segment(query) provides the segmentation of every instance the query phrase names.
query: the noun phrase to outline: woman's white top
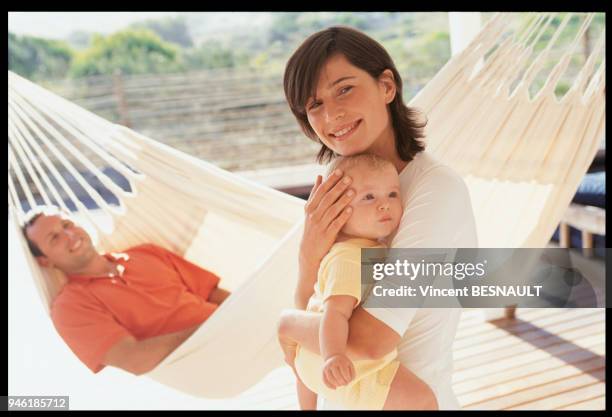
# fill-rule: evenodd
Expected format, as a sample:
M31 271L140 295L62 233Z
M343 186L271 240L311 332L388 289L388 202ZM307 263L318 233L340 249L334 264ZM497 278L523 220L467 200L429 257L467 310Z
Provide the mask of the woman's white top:
M404 214L391 246L396 248L478 248L475 222L469 192L462 178L451 168L435 160L431 155L425 151L420 153L400 172L400 183L404 207ZM400 362L428 384L436 394L439 409L458 409L459 405L452 388L452 374L453 366L452 347L461 313L461 308L366 308L367 312L386 324L403 337L398 346L398 357ZM322 399L322 409L338 409L331 403Z

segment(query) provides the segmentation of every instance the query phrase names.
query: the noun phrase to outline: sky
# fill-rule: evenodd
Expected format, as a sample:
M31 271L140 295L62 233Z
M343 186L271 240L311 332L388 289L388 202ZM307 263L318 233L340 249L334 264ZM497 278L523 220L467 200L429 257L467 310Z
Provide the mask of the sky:
M8 12L8 26L9 32L19 35L25 35L41 37L49 39L66 40L71 33L77 31L92 32L106 35L123 29L134 22L180 15L196 18L197 29L192 34L193 36L212 35L231 30L249 31L269 23L272 15L268 12Z
M95 32L105 34L114 32L136 21L177 15L179 12L8 12L8 28L10 32L20 35L28 35L56 39L65 39L71 32L78 31Z

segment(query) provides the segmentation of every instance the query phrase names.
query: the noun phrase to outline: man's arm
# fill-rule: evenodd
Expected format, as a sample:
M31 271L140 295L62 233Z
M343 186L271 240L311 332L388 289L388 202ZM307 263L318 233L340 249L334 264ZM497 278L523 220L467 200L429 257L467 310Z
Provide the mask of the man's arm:
M383 357L397 347L402 337L388 326L371 315L359 306L353 312L349 321L349 331L346 354L351 360L378 359ZM311 312L291 309L283 311L278 328L279 335L290 338L306 349L316 354L320 354L319 332L322 313Z
M103 364L112 366L123 369L135 375L141 375L150 371L156 367L160 362L172 352L199 328L199 324L180 331L176 332L144 339L139 341L131 336L122 339L111 348L104 357Z

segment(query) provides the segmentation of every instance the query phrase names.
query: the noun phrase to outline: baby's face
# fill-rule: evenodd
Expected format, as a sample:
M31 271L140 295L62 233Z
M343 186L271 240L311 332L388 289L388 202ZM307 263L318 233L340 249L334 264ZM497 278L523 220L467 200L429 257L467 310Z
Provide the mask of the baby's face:
M359 165L347 170L346 174L352 177L352 188L357 192L350 205L354 210L342 230L344 234L354 237L368 238L374 240L385 238L394 232L400 222L403 211L403 205L401 199L399 177L394 167L389 165L378 169L374 169L365 165Z

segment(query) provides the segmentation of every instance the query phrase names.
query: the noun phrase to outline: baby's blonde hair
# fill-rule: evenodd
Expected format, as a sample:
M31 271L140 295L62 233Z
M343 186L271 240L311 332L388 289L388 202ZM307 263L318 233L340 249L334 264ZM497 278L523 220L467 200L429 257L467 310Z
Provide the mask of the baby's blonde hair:
M363 154L359 154L348 156L338 156L331 161L326 168L325 174L325 178L328 178L335 170L339 168L345 171L362 164L367 166L375 170L379 170L386 166L390 166L395 168L391 162L381 157L371 154L361 153Z

